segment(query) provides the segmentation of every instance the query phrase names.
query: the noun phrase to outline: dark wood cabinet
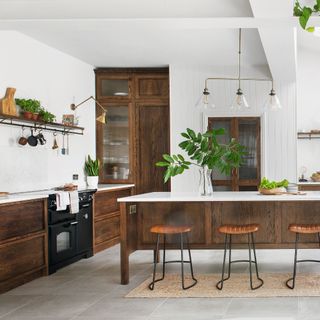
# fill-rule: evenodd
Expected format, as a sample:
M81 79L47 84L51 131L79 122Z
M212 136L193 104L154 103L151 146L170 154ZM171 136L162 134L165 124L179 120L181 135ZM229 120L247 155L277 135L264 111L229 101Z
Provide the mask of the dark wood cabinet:
M48 268L47 211L47 200L35 200L16 202L0 205L0 293L7 291L24 283L32 280L36 278L47 274Z
M227 133L223 136L216 137L220 143L228 143L232 137L239 141L239 143L245 146L247 153L243 159L243 163L239 169L234 169L230 175L222 174L218 170L213 170L212 177L214 191L253 191L258 189L261 177L261 148L260 125L260 117L231 117L227 118L213 117L209 117L208 122L208 129L224 128Z
M155 191L168 191L168 185L163 185L163 173L164 169L155 167L155 163L161 159L163 153L170 153L169 142L170 138L169 115L169 73L168 68L118 69L100 68L95 70L96 74L96 96L98 100L107 110L107 125L97 123L97 156L102 164L102 168L99 179L100 183L134 183L136 193ZM98 108L96 111L98 116L102 109Z
M118 190L104 190L96 192L94 196L94 204L93 235L94 253L97 253L114 245L120 242L120 206L116 199L124 197L130 196L132 192L132 188L125 188Z

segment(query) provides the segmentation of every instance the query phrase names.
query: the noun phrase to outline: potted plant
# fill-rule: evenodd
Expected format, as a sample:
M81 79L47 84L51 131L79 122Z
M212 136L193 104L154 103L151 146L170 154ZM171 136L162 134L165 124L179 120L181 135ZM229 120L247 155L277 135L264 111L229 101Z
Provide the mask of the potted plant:
M87 183L88 187L93 189L97 189L98 185L98 183L100 163L98 159L94 160L88 155L87 159L85 162L85 166L84 168L87 175Z
M24 118L29 119L38 120L39 110L40 112L41 105L39 100L31 99L15 99L16 104L20 106L20 107L23 112Z
M54 122L56 118L56 116L55 115L51 113L47 110L42 107L41 107L39 111L39 120L46 122Z
M222 128L210 130L204 133L195 133L192 129L188 129L180 134L186 139L180 143L179 147L186 152L190 159L190 161L185 159L183 155L179 154L169 155L164 153L163 157L164 161L157 162L156 165L160 167L166 167L166 170L164 174L164 182L166 183L170 178L182 173L193 165L199 167L200 177L199 191L201 195L211 195L213 191L212 186L211 177L212 169L217 168L221 173L230 174L233 168L238 168L242 163L242 157L246 154L245 147L241 145L233 138L226 144L222 144L218 142L217 137L225 134L225 130Z

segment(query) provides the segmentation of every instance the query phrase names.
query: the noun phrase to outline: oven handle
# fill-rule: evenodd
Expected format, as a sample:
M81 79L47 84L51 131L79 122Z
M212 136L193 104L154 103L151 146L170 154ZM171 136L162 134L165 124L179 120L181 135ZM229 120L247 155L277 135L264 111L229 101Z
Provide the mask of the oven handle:
M78 221L74 221L76 222L72 222L65 224L63 224L63 227L66 228L71 227L69 226L78 224Z
M84 204L80 207L85 208L90 206L89 202L88 204Z

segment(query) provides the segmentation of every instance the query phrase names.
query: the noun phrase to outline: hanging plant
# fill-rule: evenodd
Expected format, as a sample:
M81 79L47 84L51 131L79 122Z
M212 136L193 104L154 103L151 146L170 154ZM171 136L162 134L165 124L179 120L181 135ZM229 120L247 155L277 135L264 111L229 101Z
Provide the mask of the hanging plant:
M313 13L319 13L320 11L320 0L315 0L315 4L311 7L307 6L301 6L299 0L296 0L295 2L293 14L298 17L299 17L299 22L301 27L305 30L309 32L314 32L315 28L316 27L312 26L307 27L307 24L309 19Z

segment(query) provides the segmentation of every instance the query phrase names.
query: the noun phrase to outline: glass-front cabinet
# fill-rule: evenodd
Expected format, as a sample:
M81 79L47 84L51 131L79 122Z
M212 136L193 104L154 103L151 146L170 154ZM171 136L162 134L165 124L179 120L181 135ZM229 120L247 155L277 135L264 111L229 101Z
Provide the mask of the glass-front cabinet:
M129 126L129 105L122 104L114 106L107 106L107 125L103 127L103 143L102 145L103 149L102 160L103 158L102 170L103 180L111 180L118 181L129 180L130 172L130 158L129 141L130 137Z
M260 136L260 117L233 117L228 118L210 117L208 120L208 130L213 129L224 128L226 133L225 135L217 137L220 143L227 143L232 138L238 139L239 143L245 146L247 153L243 159L243 163L239 169L234 169L230 175L221 174L219 171L215 170L212 171L213 189L216 191L246 191L257 190L261 178L260 169L260 151L261 147Z

